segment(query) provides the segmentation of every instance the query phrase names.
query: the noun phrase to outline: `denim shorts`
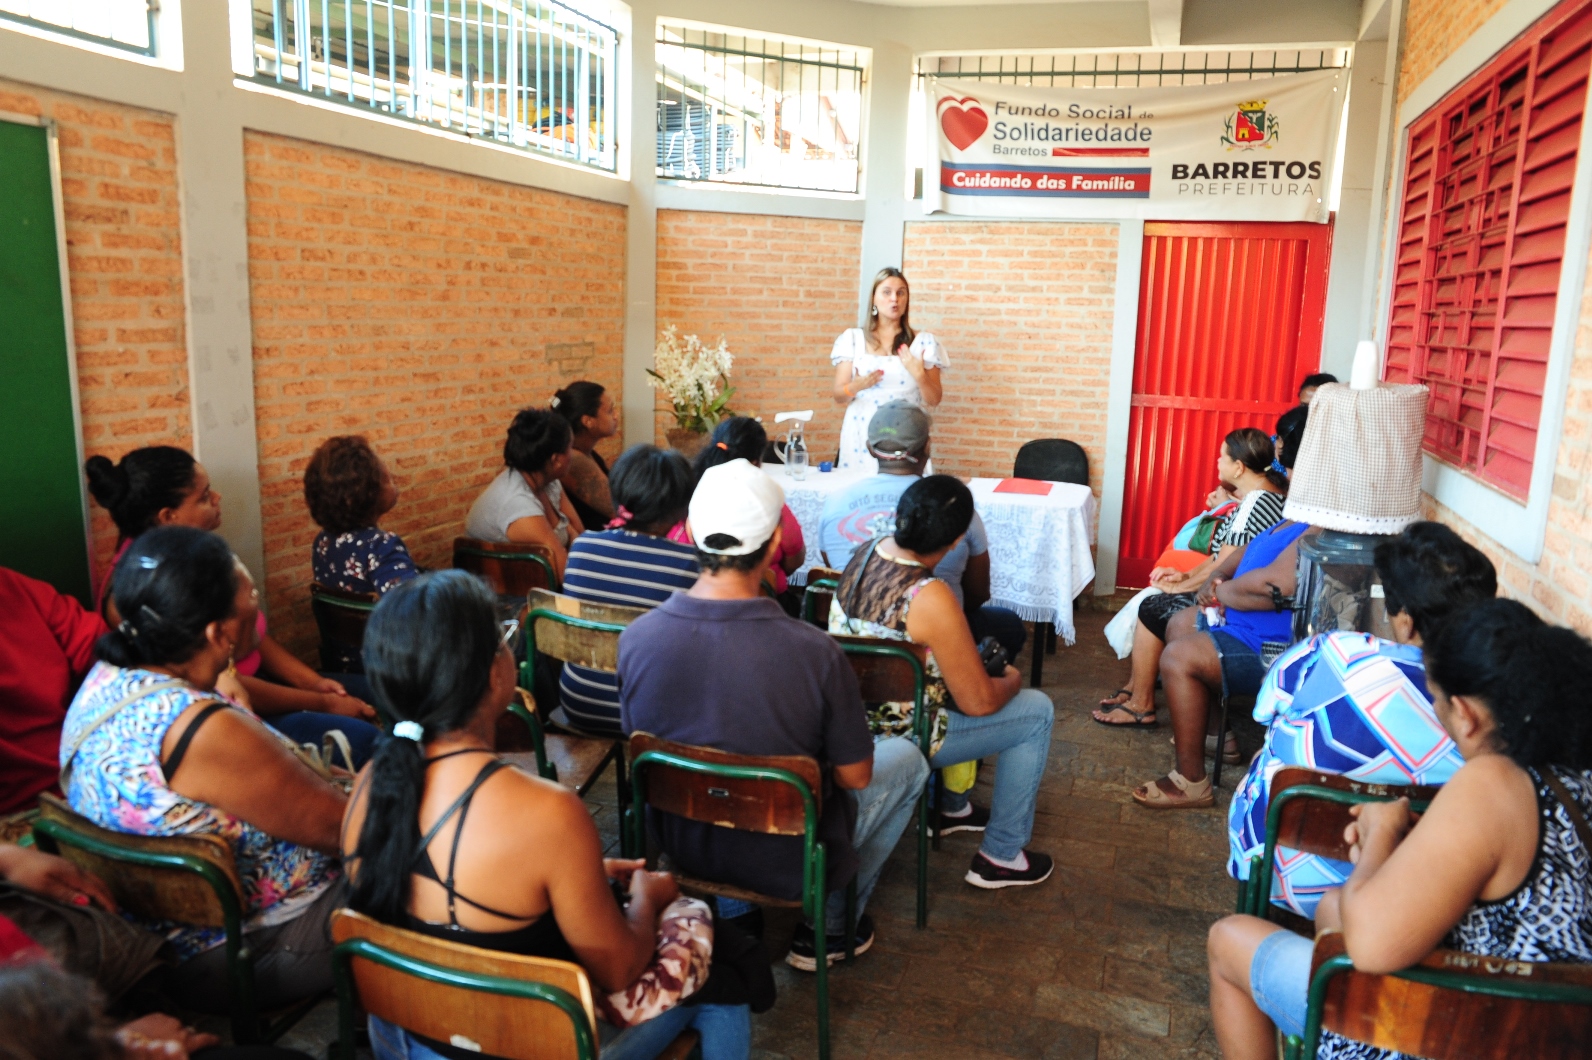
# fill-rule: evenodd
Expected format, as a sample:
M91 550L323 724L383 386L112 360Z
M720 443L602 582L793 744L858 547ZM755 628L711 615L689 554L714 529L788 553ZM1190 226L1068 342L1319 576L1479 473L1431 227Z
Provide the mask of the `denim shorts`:
M1241 696L1257 694L1269 668L1259 654L1242 641L1220 627L1211 627L1202 611L1196 620L1196 629L1205 632L1213 641L1221 663L1224 696Z
M1249 972L1251 993L1256 1004L1285 1035L1302 1036L1307 1012L1311 964L1314 947L1313 941L1283 928L1265 938L1256 949Z

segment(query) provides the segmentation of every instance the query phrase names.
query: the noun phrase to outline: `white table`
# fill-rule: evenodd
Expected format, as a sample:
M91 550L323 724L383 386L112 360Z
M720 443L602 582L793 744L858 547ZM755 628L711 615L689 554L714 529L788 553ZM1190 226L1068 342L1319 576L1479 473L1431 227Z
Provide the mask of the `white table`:
M991 565L991 604L1013 610L1025 621L1053 624L1058 636L1070 645L1076 642L1072 601L1096 576L1091 549L1098 505L1087 486L1054 482L1048 496L993 493L1000 479L974 479L969 483L976 507L989 533ZM823 564L818 536L825 499L868 476L861 468L823 473L811 467L803 481L792 480L782 465L766 465L764 471L785 489L786 501L803 530L807 549L804 565L789 579L793 585L804 585L808 569Z

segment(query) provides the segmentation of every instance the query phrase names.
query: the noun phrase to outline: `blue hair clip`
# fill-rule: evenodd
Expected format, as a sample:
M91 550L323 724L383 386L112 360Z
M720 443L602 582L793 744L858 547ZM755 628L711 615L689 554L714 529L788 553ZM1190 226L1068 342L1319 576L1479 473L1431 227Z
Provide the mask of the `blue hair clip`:
M1282 465L1280 461L1274 458L1270 466L1270 469L1286 476L1287 474L1287 469Z

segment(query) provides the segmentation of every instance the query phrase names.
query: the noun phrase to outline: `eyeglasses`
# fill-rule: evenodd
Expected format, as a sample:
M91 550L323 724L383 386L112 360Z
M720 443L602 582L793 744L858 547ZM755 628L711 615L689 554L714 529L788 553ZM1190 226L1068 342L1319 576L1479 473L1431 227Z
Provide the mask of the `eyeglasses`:
M518 619L510 619L499 622L501 645L517 656L520 643L520 636L521 624Z

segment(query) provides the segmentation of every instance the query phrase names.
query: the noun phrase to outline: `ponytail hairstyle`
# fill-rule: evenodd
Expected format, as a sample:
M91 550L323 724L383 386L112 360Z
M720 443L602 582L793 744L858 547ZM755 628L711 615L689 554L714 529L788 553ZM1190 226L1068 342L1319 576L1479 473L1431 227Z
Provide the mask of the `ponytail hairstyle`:
M898 502L894 540L903 548L922 554L932 553L950 545L967 531L974 514L973 500L969 488L954 476L937 474L919 480L908 487Z
M1586 689L1592 685L1592 644L1568 628L1548 625L1525 605L1510 599L1490 599L1450 618L1424 650L1428 674L1447 696L1466 695L1484 702L1494 717L1496 749L1523 767L1557 766L1578 771L1592 770L1592 713L1585 704Z
M754 465L761 466L768 440L765 427L753 417L734 416L723 420L715 427L708 443L696 458L693 468L695 482L699 482L707 469L738 459L745 459Z
M1278 492L1287 493L1288 480L1285 474L1273 466L1276 460L1274 445L1270 437L1256 427L1236 429L1225 436L1223 446L1229 458L1239 463L1252 472L1263 475Z
M909 324L910 304L910 287L902 270L896 267L884 267L876 276L871 287L868 302L868 326L867 333L871 337L873 325L877 316L877 310L874 304L874 297L879 286L888 279L898 279L907 287L908 303L900 318L897 334L884 352L892 353L902 345L911 345L917 335Z
M237 561L229 546L216 534L184 526L163 526L148 531L134 539L113 572L110 594L122 619L119 625L102 635L96 645L97 657L117 667L132 668L183 663L205 647L207 625L233 617L238 587Z
M426 573L385 593L370 615L361 656L376 705L394 729L403 721L421 726L421 741L393 735L391 728L377 739L369 768L366 813L355 853L359 863L350 899L351 907L387 923L400 923L407 909L414 861L420 852L419 809L425 785L424 743L467 726L489 687L492 666L500 646L494 594L476 577L458 569Z
M549 404L549 408L566 419L575 434L585 429L582 418L590 416L594 418L599 415L602 398L606 391L602 385L595 382L582 380L571 383L555 393Z
M696 481L684 455L676 450L664 450L649 444L638 444L625 451L612 468L609 479L611 494L618 513L616 525L643 532L666 533L672 526L684 519Z
M108 511L123 541L132 539L155 526L159 511L179 507L194 485L196 460L186 450L169 446L153 446L134 450L126 454L118 464L101 455L90 457L84 466L89 492L100 505Z

